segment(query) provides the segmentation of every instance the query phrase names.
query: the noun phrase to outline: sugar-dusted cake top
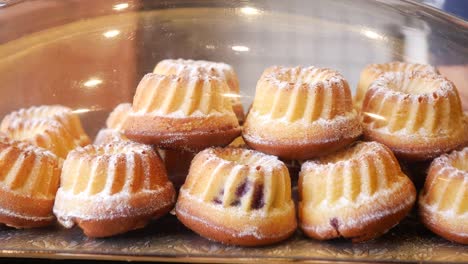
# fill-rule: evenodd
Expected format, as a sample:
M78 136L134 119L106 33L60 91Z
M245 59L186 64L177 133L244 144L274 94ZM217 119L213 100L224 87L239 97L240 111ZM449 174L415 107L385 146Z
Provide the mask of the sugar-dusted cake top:
M289 174L285 165L274 156L267 155L256 151L238 148L209 148L199 153L192 162L189 174L186 181L181 190L184 194L192 196L207 203L208 205L222 208L231 209L239 213L244 213L256 211L269 211L290 206L291 201L290 184Z
M222 95L229 92L228 88L225 82L216 77L186 74L179 76L172 75L148 74L143 77L137 88L133 103L133 112L137 114L140 113L150 113L155 115L179 118L190 116L220 115L229 114L234 115L231 103L228 98Z

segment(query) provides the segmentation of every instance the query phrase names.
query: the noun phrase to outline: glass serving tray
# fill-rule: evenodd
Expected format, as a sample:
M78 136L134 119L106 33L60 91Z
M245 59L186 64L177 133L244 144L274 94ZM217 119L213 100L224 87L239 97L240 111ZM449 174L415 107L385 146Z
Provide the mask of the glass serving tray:
M346 240L320 241L305 238L299 231L291 238L281 243L270 246L251 248L228 246L202 238L187 229L173 216L169 215L161 219L154 221L144 229L133 231L126 234L104 239L91 239L84 236L79 228L74 228L69 230L56 226L47 228L26 230L16 230L8 228L0 229L0 252L1 256L17 257L92 259L147 261L147 260L191 262L220 262L281 261L336 262L376 262L380 263L391 262L400 262L466 263L468 259L468 250L466 246L449 242L432 234L411 216L382 237L376 240L364 243L354 244Z
M468 63L468 23L425 6L409 1L358 0L272 1L251 2L247 1L164 1L112 0L90 1L69 0L15 1L0 1L0 96L4 99L0 105L0 116L20 107L42 104L62 104L73 108L79 114L88 133L93 136L104 124L106 116L118 103L131 101L137 83L145 73L150 72L158 61L167 58L192 58L226 62L234 66L240 79L242 100L246 110L253 99L256 82L264 68L273 65L308 65L325 66L339 70L348 80L352 89L356 86L360 71L367 64L396 60L434 64L442 70ZM130 260L155 260L193 262L285 261L334 262L426 262L457 263L468 262L468 247L449 242L432 234L417 221L417 216L413 213L399 225L377 240L356 244L343 240L322 242L305 238L299 231L287 241L267 247L247 248L227 246L202 238L184 228L172 214L153 222L146 228L106 239L88 239L76 228L67 230L57 226L22 231L0 226L0 257L19 257ZM461 97L466 99L468 87L459 86ZM463 78L466 71L461 70L453 76ZM406 166L423 171L421 166L407 164Z

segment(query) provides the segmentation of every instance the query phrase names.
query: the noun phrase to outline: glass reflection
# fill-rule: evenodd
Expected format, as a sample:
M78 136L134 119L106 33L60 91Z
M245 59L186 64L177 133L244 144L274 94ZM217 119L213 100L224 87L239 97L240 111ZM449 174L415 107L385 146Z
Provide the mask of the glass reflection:
M103 82L101 79L93 78L90 79L83 83L83 85L88 88L93 88L97 86Z
M374 119L383 120L387 120L384 117L373 113L368 112L364 112L363 114L370 117Z
M368 38L376 40L380 40L384 39L384 36L375 31L367 29L363 29L362 28L361 33Z
M120 11L125 9L129 7L129 4L127 3L119 3L121 4L117 4L113 6L113 9L117 11Z
M110 30L103 33L103 37L104 36L107 38L111 38L115 37L120 34L120 30L116 30L114 29L115 30Z
M253 7L247 6L240 9L240 10L243 14L248 15L256 15L260 13L261 12L257 9Z
M248 52L250 50L249 47L240 45L234 45L236 46L232 46L231 48L233 51L244 52Z

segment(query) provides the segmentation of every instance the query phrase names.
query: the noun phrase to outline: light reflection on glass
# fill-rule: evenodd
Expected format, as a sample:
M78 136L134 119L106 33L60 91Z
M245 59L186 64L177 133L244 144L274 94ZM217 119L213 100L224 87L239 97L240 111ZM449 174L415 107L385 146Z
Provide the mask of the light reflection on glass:
M205 48L208 49L215 49L215 46L213 45L206 45Z
M241 95L233 93L224 93L223 96L231 98L240 98L241 96Z
M374 119L382 120L386 120L387 119L382 116L372 113L368 112L364 112L363 114L370 117Z
M368 29L362 29L361 32L363 35L371 39L377 40L380 39L384 39L384 36L372 30Z
M72 111L74 112L72 113L79 114L90 112L95 110L93 109L83 108L79 108Z
M246 52L250 50L249 47L246 46L236 45L231 47L232 49L232 50L240 52Z
M101 79L93 78L92 78L88 80L82 84L86 87L91 88L95 87L103 82Z
M113 6L113 9L119 11L123 10L129 7L129 4L127 3L119 3L121 4L117 4Z
M103 33L103 35L107 38L112 38L120 34L120 31L118 30L110 30Z
M245 7L244 7L240 9L242 13L246 14L247 15L256 15L260 13L261 12L257 9L252 7L247 6Z

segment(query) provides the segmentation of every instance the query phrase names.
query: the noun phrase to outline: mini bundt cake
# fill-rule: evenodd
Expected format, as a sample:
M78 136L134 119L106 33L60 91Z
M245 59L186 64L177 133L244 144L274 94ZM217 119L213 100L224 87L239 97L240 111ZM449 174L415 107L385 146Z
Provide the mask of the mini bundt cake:
M65 158L69 151L79 146L84 146L90 143L90 139L83 130L79 117L70 109L66 107L58 105L52 105L50 106L34 106L27 109L22 109L13 112L4 117L0 126L0 130L9 137L17 140L28 141L36 145L50 150L61 158Z
M180 191L176 207L177 218L187 227L204 237L228 244L247 246L252 246L270 244L286 239L294 232L297 227L294 204L291 198L291 185L287 169L284 164L275 157L251 150L239 148L209 148L197 154L193 161L186 181Z
M419 209L422 222L431 230L435 233L449 240L464 244L468 244L468 146L460 151L455 151L448 155L444 155L438 158L433 161L429 170L426 182L419 199Z
M229 92L224 95L228 96L230 100L234 111L240 123L242 124L244 120L244 114L243 107L240 100L240 93L238 77L232 66L224 63L201 60L168 59L159 62L154 69L153 73L165 75L175 75L179 76L185 72L200 74L205 74L218 77L226 81L229 88Z
M65 128L73 137L76 142L75 144L80 146L84 146L90 143L90 139L83 129L79 116L75 113L69 108L64 106L58 105L44 105L42 106L35 106L25 109L21 109L13 112L4 117L0 126L0 131L5 131L9 128L12 123L16 123L19 120L42 119L50 119L55 120L62 124Z
M94 141L94 144L106 144L111 142L115 140L127 140L126 136L122 133L122 127L131 109L132 105L129 103L122 103L117 105L114 109L109 115L106 121L106 128L100 129Z
M385 233L394 226L408 214L416 200L416 191L410 179L402 172L396 159L391 151L383 145L376 142L360 142L338 152L318 159L305 162L302 166L299 178L299 222L304 233L310 237L321 240L337 238L341 237L350 239L354 242L364 241L375 238Z
M353 108L350 89L345 79L337 72L331 69L312 67L303 68L299 67L289 68L275 66L265 70L257 85L255 98L244 125L243 136L246 143L254 149L286 159L292 160L296 159L303 160L327 154L347 145L360 136L362 130L358 114Z
M17 140L30 142L35 145L49 150L61 158L64 159L70 151L80 146L80 145L73 136L68 129L59 122L52 119L18 119L16 122L14 121L10 123L6 130L3 131L8 137Z
M57 193L55 204L53 210L59 222L65 227L70 228L76 223L88 237L105 237L126 232L135 229L144 227L152 217L159 217L170 211L175 201L175 192L172 183L168 181L165 169L159 157L150 146L128 141L115 141L106 145L91 145L71 151L64 162L61 177L61 185Z
M364 131L364 135L367 139L377 141L386 145L399 157L410 160L427 160L438 156L443 153L448 152L458 147L465 146L468 141L468 127L464 120L460 99L457 91L453 84L442 76L425 72L390 72L384 74L372 83L366 94L362 109Z
M180 150L201 150L210 146L223 146L228 144L235 138L240 135L240 127L229 100L222 95L229 89L225 82L216 77L184 74L179 76L171 75L147 74L141 81L137 88L132 108L123 126L124 132L129 139L148 144L153 144L159 147Z
M51 152L28 143L8 139L0 135L0 222L9 226L17 228L27 228L44 226L52 223L55 219L52 210L56 193L59 186L60 168L59 158Z
M361 109L363 100L368 89L372 82L374 82L381 75L387 72L401 72L420 71L438 73L437 69L432 66L423 64L417 64L402 62L389 62L391 63L375 64L369 64L362 70L358 84L355 98L354 102L357 109Z

